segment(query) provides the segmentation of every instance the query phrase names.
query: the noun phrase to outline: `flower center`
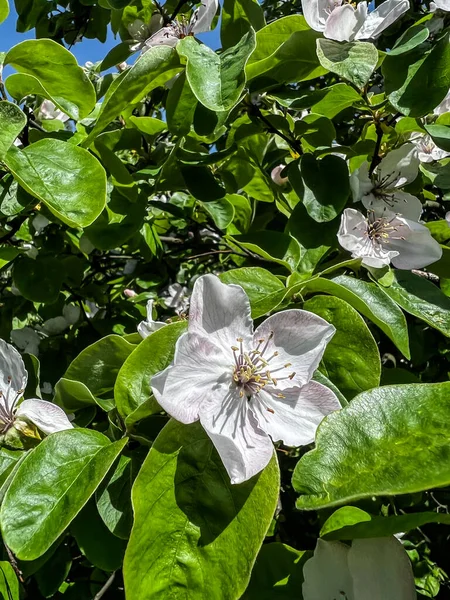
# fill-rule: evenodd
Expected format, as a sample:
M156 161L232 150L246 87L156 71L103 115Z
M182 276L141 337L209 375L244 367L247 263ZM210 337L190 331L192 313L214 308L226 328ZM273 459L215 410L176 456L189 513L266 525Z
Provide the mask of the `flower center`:
M370 240L376 243L380 244L389 242L389 238L396 239L405 239L401 236L394 236L393 233L398 231L398 228L394 225L392 223L396 217L396 215L389 219L384 217L375 218L374 211L368 211L367 226L367 231L366 233Z
M271 332L267 340L263 338L258 340L257 347L249 352L245 352L242 338L237 338L238 346L232 346L234 358L233 379L238 388L240 388L240 397L246 396L249 398L253 395L258 394L266 385L277 386L279 381L287 379L293 379L295 372L285 375L281 372L292 366L290 362L282 366L271 370L270 366L270 362L280 354L276 351L269 356L266 355L267 350L270 342L273 337L273 332ZM277 397L284 398L283 394L279 393Z

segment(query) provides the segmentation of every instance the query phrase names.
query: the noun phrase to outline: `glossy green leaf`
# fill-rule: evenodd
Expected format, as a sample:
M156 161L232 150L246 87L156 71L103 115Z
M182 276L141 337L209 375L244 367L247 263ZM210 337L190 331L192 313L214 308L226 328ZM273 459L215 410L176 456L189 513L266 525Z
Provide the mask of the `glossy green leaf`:
M434 143L440 148L446 151L450 151L450 127L445 125L433 124L429 125L424 125L427 132L432 138Z
M424 321L448 337L450 337L450 300L436 285L424 278L407 271L397 271L395 272L395 279L392 285L382 288L388 296L407 312Z
M233 205L225 198L223 198L216 200L202 203L204 210L211 216L217 228L224 230L232 223L235 213Z
M361 96L350 86L344 83L339 83L325 89L323 96L313 105L312 110L315 113L324 115L331 119L348 107L361 103Z
M238 43L242 38L252 27L256 32L266 25L263 11L257 0L224 0L222 8L220 38L224 49L228 48Z
M245 267L243 268L230 270L220 274L220 280L227 284L233 284L241 286L249 297L253 319L258 318L270 312L280 304L286 293L286 289L278 278L265 269L258 267Z
M178 322L166 326L154 332L142 341L122 365L117 375L114 391L117 409L124 419L142 404L151 398L152 394L150 385L151 377L168 366L173 358L176 341L186 328L186 322ZM161 410L157 402L153 399L153 412L160 412Z
M262 231L240 235L236 235L231 238L231 242L236 241L238 248L242 247L270 261L275 262L284 266L291 271L295 271L301 256L301 250L297 240L286 234L273 231Z
M15 284L23 296L29 300L40 302L52 303L57 299L63 283L64 273L62 272L60 263L56 258L50 257L42 257L38 255L37 259L33 259L26 257L22 257L14 263L13 276Z
M187 79L196 98L207 108L213 111L226 111L230 109L239 101L245 85L245 77L244 68L255 47L255 35L254 30L250 29L237 44L219 55L207 46L199 44L192 36L188 36L178 42L177 49L178 54L187 60L186 72Z
M314 279L305 285L306 290L312 292L324 292L338 297L344 300L379 327L396 345L406 358L410 358L407 323L404 315L395 302L385 293L384 289L373 283L369 283L353 277L341 275L330 280L322 278Z
M272 519L277 504L279 489L279 473L275 455L265 470L248 481L239 485L232 485L218 455L211 442L199 423L186 425L170 420L155 441L133 487L133 501L135 520L124 563L124 577L127 596L131 598L161 599L165 598L202 600L206 597L234 600L240 597L247 586L254 561Z
M380 357L376 343L370 331L361 316L346 302L339 298L327 296L316 296L304 303L304 309L312 312L320 316L335 326L336 332L328 344L323 357L320 369L338 388L349 400L358 393L378 386L380 381L381 369Z
M204 202L219 200L225 196L226 192L225 188L221 185L219 183L212 173L208 166L200 165L190 165L180 163L180 171L184 179L187 190L196 198Z
M186 72L184 70L175 81L168 94L166 104L166 111L167 125L170 131L176 135L184 135L189 132L194 119L194 116L198 101L190 86L186 76Z
M2 160L6 153L25 126L27 122L24 112L16 105L6 101L0 101L0 160Z
M19 600L20 596L20 592L19 583L15 572L11 564L7 561L0 561L0 595L2 598L2 600Z
M347 42L337 42L333 40L324 38L317 39L317 55L321 65L328 70L351 82L359 88L363 88L368 82L378 63L378 52L376 48L373 44L359 41Z
M36 40L26 40L16 45L6 54L4 64L9 64L26 77L22 79L22 95L24 91L23 85L25 80L30 88L26 93L37 93L53 101L55 105L74 119L82 119L88 115L95 106L96 98L94 87L81 67L79 67L75 58L64 46L49 39L40 39ZM44 91L37 92L36 85L40 86ZM17 76L12 74L11 81ZM7 89L12 93L7 82Z
M83 507L100 483L126 443L126 439L112 443L102 434L95 431L80 429L72 429L53 434L40 443L38 447L29 454L20 466L5 496L0 513L0 521L3 538L5 542L20 560L34 560L43 554L62 533Z
M8 0L0 0L0 23L2 23L8 17L9 13L9 5Z
M386 517L380 516L373 516L366 512L356 507L347 506L338 509L327 519L322 528L320 534L325 540L345 540L367 538L386 537L402 532L404 533L428 523L440 523L450 525L450 515L446 513L428 512L421 512L408 514L396 515Z
M83 148L54 139L43 139L21 150L12 146L3 160L21 186L33 196L44 202L53 214L70 226L84 227L92 223L99 215L105 206L106 198L106 173L96 158Z
M303 456L297 464L293 477L293 485L301 495L297 502L298 508L309 510L333 506L375 496L387 496L410 493L450 484L450 469L447 458L450 452L450 441L448 434L450 423L450 406L448 401L450 386L448 382L436 384L418 384L386 386L363 393L346 407L326 417L319 427L316 436L316 448Z
M143 133L153 136L157 135L167 129L167 124L159 119L152 117L138 117L132 116L128 119L130 123Z
M98 134L128 106L136 103L158 86L162 85L174 76L181 68L177 55L172 49L166 46L158 46L152 48L139 57L133 66L120 74L109 87L104 99L96 122L87 139L83 142L83 146L88 146Z

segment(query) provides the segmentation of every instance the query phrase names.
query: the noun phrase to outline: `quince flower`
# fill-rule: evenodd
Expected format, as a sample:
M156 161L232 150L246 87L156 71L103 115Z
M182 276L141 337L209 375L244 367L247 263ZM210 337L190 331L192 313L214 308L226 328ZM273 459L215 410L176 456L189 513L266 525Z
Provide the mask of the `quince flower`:
M358 2L356 9L352 3L342 0L302 0L302 8L305 19L310 27L317 31L323 32L325 37L337 41L348 41L367 39L375 39L409 9L409 0L386 0L372 12L368 13L368 6L366 1Z
M329 542L319 539L313 557L306 562L303 569L304 579L302 590L304 600L417 600L413 573L410 560L400 541L393 537L387 538L355 539L350 547L338 541Z
M420 162L415 144L407 143L399 148L390 152L384 157L371 175L369 175L369 163L365 162L360 168L353 172L350 178L350 184L354 202L361 201L365 208L376 211L386 209L394 213L398 213L410 220L418 221L422 211L422 204L418 198L401 190L404 186L414 181L418 174Z
M144 339L154 332L166 325L166 323L162 322L154 321L152 314L153 304L154 300L149 300L146 306L147 316L147 320L140 322L137 327L138 332L141 336Z
M435 12L437 10L442 10L448 12L450 11L450 0L434 0L434 1L430 3L430 10L431 12Z
M26 387L28 376L21 356L15 348L0 339L0 434L5 435L13 427L20 431L24 429L28 421L32 422L42 433L49 434L73 427L64 411L58 406L50 402L39 399L29 399L20 401Z
M430 135L417 133L411 136L410 139L417 148L418 156L420 162L430 163L450 156L450 153L438 147L434 142Z
M354 209L345 209L342 215L340 228L338 234L338 240L342 247L351 252L353 258L362 258L362 264L371 267L380 268L391 263L398 269L419 269L439 260L442 255L442 250L439 244L432 237L428 229L422 224L405 218L386 209L369 210L367 218L361 213Z
M48 120L58 120L64 123L69 120L69 116L55 106L55 104L49 100L44 100L41 105L37 114L37 121Z
M297 309L280 312L268 318L253 332L249 298L240 286L223 284L216 276L209 274L200 277L195 283L192 295L188 331L178 339L173 364L152 378L151 385L156 399L167 413L182 423L188 424L199 420L218 452L233 484L246 481L266 467L274 453L269 434L274 441L282 440L287 446L298 446L310 443L314 440L316 430L323 417L341 406L331 390L311 379L335 330L333 326L314 314Z

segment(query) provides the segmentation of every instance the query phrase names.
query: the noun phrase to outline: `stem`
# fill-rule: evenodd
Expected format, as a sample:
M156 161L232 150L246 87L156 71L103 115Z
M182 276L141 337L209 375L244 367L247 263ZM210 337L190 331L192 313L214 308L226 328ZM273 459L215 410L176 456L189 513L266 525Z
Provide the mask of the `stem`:
M18 218L16 221L12 226L11 230L5 234L5 235L0 238L0 243L3 243L9 241L17 232L28 217L28 215Z
M297 154L302 155L303 151L300 142L297 140L289 137L272 125L268 119L262 114L259 108L253 105L252 111L267 127L270 132L277 135L287 142L288 144Z
M375 124L377 136L375 147L370 166L369 171L369 177L371 177L374 171L377 166L381 161L379 154L380 149L383 135L383 131L379 122L380 121L375 121Z
M100 600L111 586L114 581L116 572L114 571L101 589L95 596L93 600Z
M170 17L170 21L173 21L180 11L183 6L187 3L187 0L179 0L179 1L172 14Z

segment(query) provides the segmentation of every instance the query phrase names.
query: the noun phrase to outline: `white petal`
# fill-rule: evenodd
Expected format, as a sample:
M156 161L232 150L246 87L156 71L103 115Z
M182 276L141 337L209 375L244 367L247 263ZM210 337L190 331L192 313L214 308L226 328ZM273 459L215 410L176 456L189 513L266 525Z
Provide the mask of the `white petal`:
M409 0L386 0L380 4L380 6L368 15L366 22L357 35L357 39L375 39L386 29L406 12L409 8Z
M400 541L393 537L383 538L361 539L354 540L348 554L348 565L353 581L354 593L356 600L413 600L417 598L411 564L408 556Z
M152 314L153 300L148 300L146 307L147 317L147 321L142 321L138 324L137 328L138 332L144 340L148 336L153 332L158 330L167 324L163 322L154 321Z
M151 48L155 46L164 45L172 47L175 47L179 40L179 37L175 35L174 30L171 26L167 26L162 28L145 41L142 51L144 52Z
M219 5L218 0L202 0L201 7L194 13L192 21L193 23L192 32L196 34L204 32L210 31L212 22L216 14Z
M416 146L409 142L402 145L401 147L389 152L382 160L376 170L378 177L383 180L389 181L389 185L385 185L386 190L396 187L401 187L414 181L418 175L420 163Z
M301 0L302 6L302 11L306 21L310 28L317 31L324 31L326 21L328 17L329 4L329 0Z
M271 440L264 431L259 428L257 421L249 407L246 397L240 397L238 388L231 386L219 404L215 398L206 402L201 406L200 422L211 439L219 454L233 484L241 483L251 478L267 466L273 454L273 446Z
M290 387L296 386L300 387L309 382L318 366L327 344L335 332L335 328L322 318L312 313L296 309L278 312L264 321L256 330L254 336L254 346L256 347L259 340L264 339L263 347L267 342L267 348L264 353L263 358L270 361L267 368L272 373L278 369L282 370L273 375L278 381L278 386L280 390ZM295 373L292 379L286 376ZM279 354L271 358L275 352ZM286 364L290 364L288 368L284 368ZM287 378L280 380L282 376Z
M397 218L396 221L404 224L400 227L397 226L394 234L389 237L389 242L386 246L398 252L398 256L392 258L392 262L395 267L399 269L420 269L433 263L438 261L442 256L442 249L438 242L432 237L428 229L423 225L419 223L405 219Z
M218 344L227 351L237 344L237 338L243 338L245 347L249 347L252 326L250 303L247 295L241 287L236 285L228 285L221 282L218 277L209 274L200 277L195 283L192 295L189 316L189 332L201 335Z
M37 357L39 353L39 347L41 339L37 332L33 329L27 326L20 329L16 329L12 330L10 334L11 340L16 346L26 353L31 354Z
M450 0L434 0L434 4L436 8L442 10L446 11L450 11Z
M417 197L398 189L387 191L387 196L380 196L372 194L367 195L362 198L362 202L365 207L370 210L374 210L378 216L383 216L383 212L387 210L390 212L399 214L410 220L419 221L422 211L422 203Z
M188 424L198 420L200 407L203 402L209 402L213 398L219 402L224 398L231 383L233 372L233 359L231 349L229 358L225 355L222 350L206 338L195 334L185 333L178 339L175 352L174 364L152 378L151 385L154 395L158 402L165 411L180 422Z
M0 388L1 396L8 410L11 410L16 399L16 393L20 390L25 390L28 376L24 363L20 354L13 346L0 339Z
M258 420L260 427L270 435L274 441L283 441L286 446L299 446L308 444L314 441L317 427L326 415L341 408L340 404L336 396L330 389L319 383L312 381L301 388L292 388L283 390L282 394L284 398L277 397L279 391L275 388L265 388L251 398L250 405Z
M306 562L303 569L304 579L302 590L304 600L338 600L342 598L346 598L346 600L361 600L353 594L353 585L348 566L348 561L349 547L339 542L328 542L318 539L315 551L313 557Z
M370 163L366 162L361 165L361 167L353 172L350 177L350 185L354 202L358 202L367 194L371 193L374 187L374 185L371 179L368 174L369 168L369 164Z
M15 414L16 418L24 418L32 422L44 433L49 434L59 431L69 429L73 427L64 411L58 406L48 401L37 399L27 399L20 404Z
M358 28L359 23L355 9L349 4L345 4L334 9L327 20L324 33L324 36L330 39L338 41L350 41L354 39L355 32Z

